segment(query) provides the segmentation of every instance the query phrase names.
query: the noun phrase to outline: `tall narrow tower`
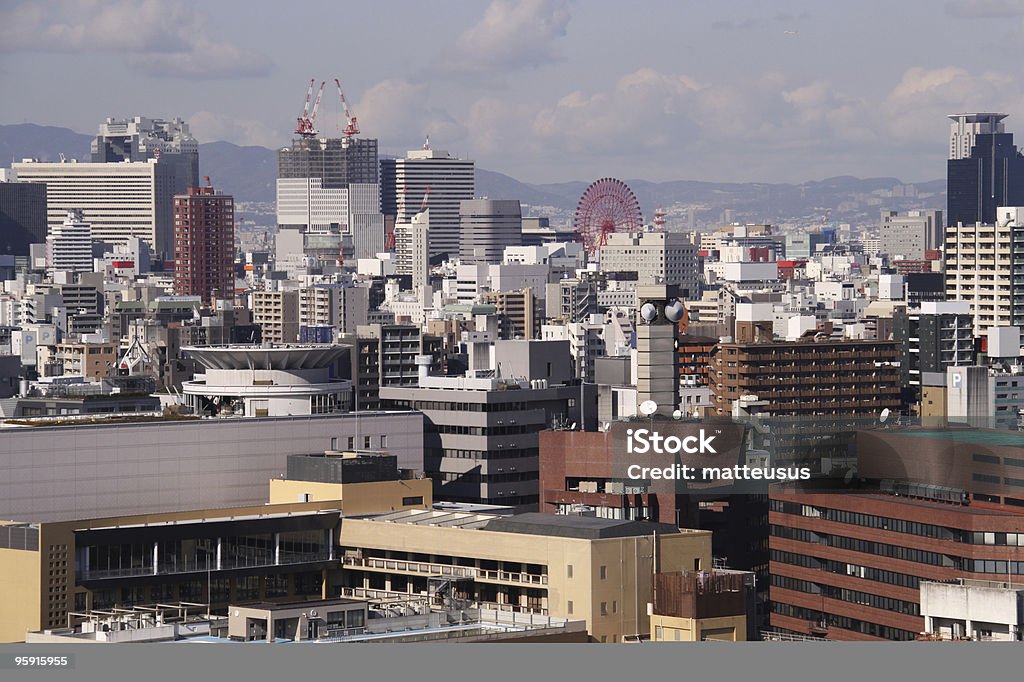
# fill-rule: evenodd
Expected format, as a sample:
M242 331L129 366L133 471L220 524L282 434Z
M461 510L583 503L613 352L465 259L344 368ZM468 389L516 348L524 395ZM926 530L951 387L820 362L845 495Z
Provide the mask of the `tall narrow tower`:
M175 293L179 295L200 296L207 305L217 298L232 300L234 293L234 212L233 197L217 191L212 187L189 188L187 194L176 196L174 200L175 218Z

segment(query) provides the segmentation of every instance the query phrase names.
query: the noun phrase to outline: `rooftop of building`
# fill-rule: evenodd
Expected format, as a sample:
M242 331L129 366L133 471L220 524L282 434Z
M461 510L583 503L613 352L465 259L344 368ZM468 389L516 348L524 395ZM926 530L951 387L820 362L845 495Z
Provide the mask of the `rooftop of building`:
M292 610L298 608L314 608L318 609L342 605L361 604L365 604L367 600L340 597L323 600L303 600L287 602L272 602L266 601L248 602L244 602L232 605L232 608L236 606L244 608L255 609L270 611L281 611Z
M251 508L200 510L191 513L175 512L164 514L129 516L109 519L83 520L84 525L83 530L100 530L167 527L172 526L200 525L229 522L261 521L279 519L317 516L326 514L337 515L342 511L340 503L324 508L294 509L281 510L280 507L289 505L267 505L264 511L255 511ZM295 503L301 505L316 506L316 503Z
M282 370L315 369L327 367L341 356L350 347L345 345L323 344L264 344L260 345L188 346L180 349L208 369L237 370Z
M923 438L991 447L1017 447L1024 448L1024 432L1018 432L1006 430L988 429L956 428L943 430L926 430L912 429L882 432L887 435L917 438Z
M656 532L664 534L679 534L680 529L672 525L653 522L609 519L582 516L549 514L536 512L531 512L512 516L495 518L486 523L485 530L503 532L594 540L603 539L651 535Z

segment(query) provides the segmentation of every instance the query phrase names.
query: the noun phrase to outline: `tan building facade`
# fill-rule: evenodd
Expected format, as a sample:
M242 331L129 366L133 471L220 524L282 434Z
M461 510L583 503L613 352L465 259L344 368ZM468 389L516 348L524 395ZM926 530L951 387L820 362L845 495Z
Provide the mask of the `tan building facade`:
M345 596L398 598L431 590L430 576L444 576L453 582L453 596L493 608L585 620L593 642L620 642L629 637L648 634L650 624L646 606L652 601L654 568L670 571L697 570L711 566L711 531L680 530L661 524L542 514L524 514L508 517L428 511L400 513L366 518L346 518L342 525L342 573L331 577L344 582L329 585L328 592Z

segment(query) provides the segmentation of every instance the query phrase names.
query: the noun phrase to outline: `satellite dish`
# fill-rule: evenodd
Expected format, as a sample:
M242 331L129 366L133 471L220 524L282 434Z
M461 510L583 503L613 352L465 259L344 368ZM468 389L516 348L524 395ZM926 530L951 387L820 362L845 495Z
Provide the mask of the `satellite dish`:
M648 302L643 304L640 309L640 315L645 322L649 324L658 318L658 311L656 306L652 303Z
M603 426L603 430L606 432L608 432L610 428L610 423L606 422L605 422Z
M673 323L679 322L682 318L685 312L683 304L678 300L667 303L664 309L666 318Z
M879 416L879 423L884 424L890 416L890 408L886 408L882 410Z
M646 400L639 404L639 411L645 416L651 415L658 410L658 404L651 400Z
M575 422L574 421L571 425L569 430L575 430L577 426L577 423Z
M674 411L672 415L674 419L679 420L682 416L682 412L678 409Z

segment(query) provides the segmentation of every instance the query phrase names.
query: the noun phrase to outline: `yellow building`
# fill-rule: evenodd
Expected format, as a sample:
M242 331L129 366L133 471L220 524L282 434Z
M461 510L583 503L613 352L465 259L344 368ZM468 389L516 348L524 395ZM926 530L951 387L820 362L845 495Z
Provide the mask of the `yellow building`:
M711 565L711 531L682 530L666 524L532 513L509 516L433 511L411 511L360 518L347 517L342 524L341 572L331 573L329 595L392 599L427 593L440 604L460 601L503 610L585 620L593 641L616 642L649 632L648 604L652 601L652 578L656 571L700 570Z
M431 509L430 480L410 478L379 480L381 472L395 468L391 456L346 458L326 455L296 458L289 468L326 481L289 479L271 481L269 505L39 523L0 523L0 642L24 641L26 632L69 627L82 612L157 603L209 603L214 612L222 612L228 605L256 601L274 602L347 597L427 601L440 608L480 607L528 617L534 615L585 621L591 641L612 642L648 634L655 573L707 570L711 562L711 531L682 530L667 524L533 513L510 516Z
M753 589L753 573L716 570L660 574L655 578L656 586L650 623L651 640L692 642L709 640L726 641L747 641L747 612Z
M269 483L269 504L338 500L343 501L346 515L352 516L412 509L431 509L433 486L431 479L415 477L410 471L399 471L396 456L381 453L329 451L321 455L293 455L288 458L288 474L283 479L271 479Z
M207 602L226 607L229 602L290 597L322 598L327 569L337 564L335 552L341 517L339 501L207 510L45 523L5 523L0 529L0 642L24 641L26 631L67 627L70 614L88 610L172 601Z

